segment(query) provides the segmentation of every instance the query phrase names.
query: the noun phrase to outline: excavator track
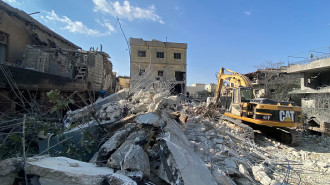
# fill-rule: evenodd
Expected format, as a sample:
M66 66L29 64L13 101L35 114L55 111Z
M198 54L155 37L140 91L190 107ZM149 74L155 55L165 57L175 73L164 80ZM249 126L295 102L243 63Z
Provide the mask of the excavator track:
M298 145L300 144L302 140L302 136L301 133L296 130L287 128L277 128L278 131L279 129L281 133L280 136L279 140L286 144L293 146Z
M222 116L220 119L224 122L221 122L226 125L229 128L236 134L238 135L243 139L248 139L252 141L254 140L254 129L249 126L243 123L242 122L241 120L237 120L230 118L226 116Z
M272 127L256 125L251 123L244 122L244 123L240 120L233 119L226 116L222 116L221 119L226 126L230 128L237 134L242 138L246 139L250 139L252 142L254 139L254 130L258 130L261 131L264 136L270 137L283 143L291 146L295 146L300 144L302 140L302 136L300 132L296 130L288 128L284 128Z

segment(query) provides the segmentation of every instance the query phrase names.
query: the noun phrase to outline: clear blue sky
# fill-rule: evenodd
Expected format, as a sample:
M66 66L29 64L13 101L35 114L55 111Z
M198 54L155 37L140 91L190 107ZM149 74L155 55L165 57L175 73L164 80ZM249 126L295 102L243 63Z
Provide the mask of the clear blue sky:
M316 48L323 48L323 51L329 52L330 40L330 0L207 0L203 1L181 0L131 0L127 1L97 0L58 0L54 1L48 0L6 0L7 3L28 13L41 12L32 16L67 39L86 50L93 46L98 48L101 43L104 51L110 54L114 69L121 75L129 75L129 55L126 42L116 21L118 17L127 38L132 37L142 38L146 40L157 39L165 42L166 36L169 42L181 42L188 43L187 74L188 84L197 83L207 83L216 82L215 74L222 67L243 73L251 72L256 70L255 66L271 61L276 62L282 61L287 64L288 56ZM308 58L308 52L301 54Z

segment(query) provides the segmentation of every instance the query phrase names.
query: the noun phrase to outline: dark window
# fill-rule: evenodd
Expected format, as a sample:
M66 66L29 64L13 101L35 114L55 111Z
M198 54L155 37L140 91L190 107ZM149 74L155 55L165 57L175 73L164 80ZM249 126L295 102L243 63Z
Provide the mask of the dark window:
M175 75L176 81L184 81L185 79L185 72L175 71Z
M0 32L0 62L5 62L7 55L7 51L8 53L7 49L8 39L8 35L6 33Z
M164 52L157 52L156 54L157 58L164 58Z
M138 56L141 57L146 57L146 51L138 51Z
M144 75L145 71L146 70L140 70L139 72L139 76L140 76Z
M158 76L163 76L163 71L158 71Z
M174 53L174 59L181 59L181 53Z

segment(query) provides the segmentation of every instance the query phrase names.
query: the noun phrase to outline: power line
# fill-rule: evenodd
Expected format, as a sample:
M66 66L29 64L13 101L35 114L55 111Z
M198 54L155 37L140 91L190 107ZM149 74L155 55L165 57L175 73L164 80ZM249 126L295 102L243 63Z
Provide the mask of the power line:
M119 24L121 31L126 41L129 53L130 56L130 48L129 43L125 34L122 28L119 18L117 18L117 23L116 22L115 28L117 24L118 23Z

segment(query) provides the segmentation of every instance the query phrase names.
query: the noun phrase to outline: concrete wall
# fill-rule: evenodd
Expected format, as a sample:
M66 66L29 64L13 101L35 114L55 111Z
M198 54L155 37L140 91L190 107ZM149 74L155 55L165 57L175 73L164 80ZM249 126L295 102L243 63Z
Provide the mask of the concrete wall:
M195 95L197 92L205 90L205 86L207 85L203 84L200 84L196 83L198 84L192 84L191 86L187 86L187 90L190 94L191 95Z
M139 39L131 38L130 41L131 54L130 57L130 78L131 76L130 86L131 88L138 87L137 83L138 84L145 83L147 86L156 81L159 82L167 82L173 84L179 83L184 85L184 89L185 91L186 74L187 56L186 52L187 48L187 44L183 43L174 43L155 41L157 40L150 41L146 41ZM184 74L182 80L176 80L176 72L183 72ZM164 52L164 58L157 58L157 52ZM181 53L181 59L174 59L174 53ZM145 51L145 56L138 56L139 51ZM143 75L138 73L142 70L146 71ZM158 71L162 71L163 75L160 77Z
M288 67L287 70L288 73L295 73L308 72L312 72L312 71L316 72L322 70L330 70L330 58L325 58L323 59L317 60L312 62L308 64L298 65L293 65Z
M330 114L329 116L330 109L330 105L329 107L330 101L330 93L320 93L318 94L310 94L306 95L304 99L301 100L302 108L303 112L306 116L308 119L312 117L314 117L318 119L319 121L324 123L325 122L330 123Z
M36 47L28 46L23 57L23 61L21 67L32 70L59 76L71 78L75 80L85 80L91 84L90 90L104 90L112 92L116 91L115 90L115 78L112 72L112 65L107 54L102 52L83 51L73 50L64 50L49 48L40 48ZM79 73L80 67L85 67L87 73ZM83 78L77 78L78 75L83 75Z

